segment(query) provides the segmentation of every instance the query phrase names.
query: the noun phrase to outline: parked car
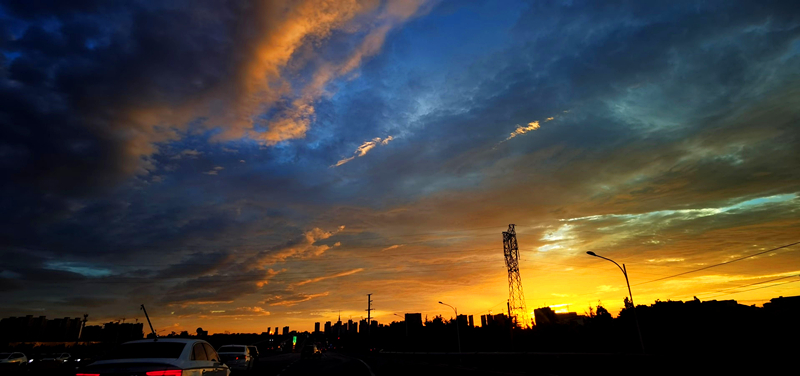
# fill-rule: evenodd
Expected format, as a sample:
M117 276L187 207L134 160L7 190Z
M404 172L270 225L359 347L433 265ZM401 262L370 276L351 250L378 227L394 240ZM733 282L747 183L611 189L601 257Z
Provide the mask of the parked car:
M26 356L22 353L18 352L6 352L4 353L0 353L0 370L12 372L13 371L20 371L27 368L28 360Z
M250 354L255 360L257 362L259 358L259 352L257 347L255 346L247 346L249 351L250 351Z
M313 345L307 345L302 348L301 353L301 358L319 358L323 355L321 351L317 346L312 344Z
M52 353L46 355L42 357L39 361L43 363L50 362L59 365L72 361L71 354L67 353Z
M119 346L104 357L87 366L79 368L75 376L97 376L111 374L117 376L230 376L230 368L222 363L218 354L208 342L195 339L159 338L127 342Z
M224 345L218 349L222 362L229 366L231 369L238 370L249 370L253 368L255 361L255 357L251 356L247 345Z

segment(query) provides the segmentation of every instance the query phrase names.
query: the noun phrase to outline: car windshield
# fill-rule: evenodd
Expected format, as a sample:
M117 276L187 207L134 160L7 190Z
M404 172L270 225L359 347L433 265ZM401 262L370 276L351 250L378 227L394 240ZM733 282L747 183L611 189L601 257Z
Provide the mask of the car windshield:
M119 346L108 354L104 359L131 359L154 358L179 358L185 346L185 343L177 342L140 342L138 343L130 343Z
M219 352L230 352L241 353L245 352L245 347L241 346L222 346L224 347L220 347Z

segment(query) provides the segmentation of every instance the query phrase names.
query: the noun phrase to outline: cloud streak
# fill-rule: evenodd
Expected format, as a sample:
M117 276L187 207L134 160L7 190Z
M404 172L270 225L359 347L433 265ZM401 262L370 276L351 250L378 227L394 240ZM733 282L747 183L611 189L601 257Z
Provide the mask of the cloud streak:
M375 138L370 141L367 141L362 144L356 149L351 157L339 160L336 164L330 166L331 168L338 167L347 163L351 161L357 157L362 157L368 153L371 150L378 146L386 145L395 138L392 136L388 136L383 139L379 138Z
M271 306L278 306L291 307L304 302L314 299L327 296L329 295L329 292L322 292L324 293L310 294L299 294L289 297L285 297L277 295L271 298L264 301L263 304L268 304Z
M514 131L510 133L509 137L504 140L503 142L532 131L540 129L541 126L538 120L531 122L524 126L517 125L517 127ZM547 117L543 122L547 122L551 121L555 119L555 117Z
M313 278L302 281L294 284L293 286L301 286L305 285L319 282L330 279L343 277L352 275L364 271L364 268L359 268L330 275Z

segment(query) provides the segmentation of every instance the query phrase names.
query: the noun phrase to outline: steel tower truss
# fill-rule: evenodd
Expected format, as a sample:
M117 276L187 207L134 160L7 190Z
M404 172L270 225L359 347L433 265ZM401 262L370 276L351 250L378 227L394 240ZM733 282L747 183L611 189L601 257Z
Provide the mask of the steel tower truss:
M514 223L510 224L507 232L503 232L504 253L506 265L508 270L509 296L509 314L517 325L524 328L531 327L532 321L526 307L524 297L522 284L519 269L519 253Z

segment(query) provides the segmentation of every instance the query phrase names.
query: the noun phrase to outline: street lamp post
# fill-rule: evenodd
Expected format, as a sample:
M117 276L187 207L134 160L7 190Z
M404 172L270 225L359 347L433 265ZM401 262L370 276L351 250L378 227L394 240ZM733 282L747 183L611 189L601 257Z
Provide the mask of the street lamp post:
M456 323L457 333L458 347L459 355L461 355L461 354L460 331L459 326L457 309L454 307L448 304L439 301L439 304L445 305L453 309L456 316Z
M643 340L639 324L638 317L633 299L629 281L625 264L620 265L615 261L605 257L598 255L591 251L588 251L587 254L591 256L597 257L611 262L615 264L622 272L625 277L630 299L631 305L633 308L633 313L642 351L644 354L645 349Z

